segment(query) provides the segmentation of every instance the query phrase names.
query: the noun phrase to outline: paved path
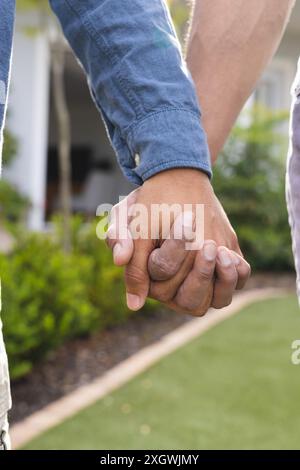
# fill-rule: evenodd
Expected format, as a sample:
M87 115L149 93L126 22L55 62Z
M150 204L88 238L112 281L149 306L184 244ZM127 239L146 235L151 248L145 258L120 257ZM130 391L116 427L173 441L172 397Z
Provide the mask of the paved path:
M163 358L202 334L217 324L234 315L246 306L254 302L270 298L279 297L285 294L284 290L267 288L269 289L256 289L237 294L231 305L221 310L210 310L206 316L191 321L168 334L153 344L144 348L137 353L122 362L89 384L80 387L71 393L57 400L11 427L11 436L14 449L20 448L43 432L61 423L83 409L91 405L108 394L117 389L159 361Z

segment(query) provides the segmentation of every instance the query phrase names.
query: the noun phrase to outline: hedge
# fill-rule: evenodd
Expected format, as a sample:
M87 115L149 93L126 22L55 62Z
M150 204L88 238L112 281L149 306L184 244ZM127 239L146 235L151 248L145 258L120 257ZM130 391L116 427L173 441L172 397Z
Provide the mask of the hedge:
M59 229L54 234L28 234L22 235L11 255L0 255L0 269L2 281L2 316L6 346L10 364L12 379L20 378L29 372L35 363L68 339L89 334L95 331L124 321L131 313L126 306L122 270L113 265L110 252L103 241L97 240L94 225L83 225L79 218L73 220L73 251L67 255L61 248Z

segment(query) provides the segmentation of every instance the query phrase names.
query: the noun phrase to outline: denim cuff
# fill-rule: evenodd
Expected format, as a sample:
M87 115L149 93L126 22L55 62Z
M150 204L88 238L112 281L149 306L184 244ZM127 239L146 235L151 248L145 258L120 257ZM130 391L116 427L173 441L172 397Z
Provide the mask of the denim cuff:
M141 120L135 123L127 130L126 135L127 144L131 153L134 157L134 167L130 169L126 168L125 174L134 184L141 184L146 180L156 174L168 169L177 168L192 168L202 170L211 178L212 174L210 156L205 133L201 124L200 116L189 110L173 108L168 108L150 114Z

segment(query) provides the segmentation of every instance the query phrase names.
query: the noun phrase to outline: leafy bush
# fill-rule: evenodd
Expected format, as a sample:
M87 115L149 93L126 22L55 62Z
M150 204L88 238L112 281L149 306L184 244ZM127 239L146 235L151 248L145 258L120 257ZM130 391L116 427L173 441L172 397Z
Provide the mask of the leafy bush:
M57 219L55 232L50 234L21 234L13 252L8 255L0 255L0 269L2 281L2 314L5 338L11 369L11 378L16 379L27 374L35 363L68 339L88 334L124 321L132 312L128 310L126 305L122 270L113 265L111 254L104 242L96 239L96 223L84 224L80 218L74 217L72 221L73 249L69 254L64 253L61 247L61 223ZM154 304L150 303L146 310Z
M87 284L82 281L88 277L91 269L91 261L84 256L65 255L54 242L45 236L35 234L27 237L10 256L0 256L0 269L2 280L2 299L3 309L2 314L5 331L7 350L10 360L12 377L16 378L28 372L35 361L42 357L50 350L58 346L67 338L86 333L94 326L98 318L99 314L89 301Z
M0 180L0 222L6 226L20 222L21 222L24 217L29 206L29 200L24 196L10 183L4 180Z
M30 205L28 198L21 194L16 187L9 182L4 180L0 180L0 223L15 232L14 224L22 222ZM2 159L4 166L9 166L17 155L17 142L13 135L9 132L5 130L4 137L4 143Z
M290 233L285 200L285 158L287 145L282 133L278 131L278 127L286 120L287 114L282 112L274 113L258 105L252 111L250 117L252 124L248 127L236 127L229 142L220 158L214 173L214 187L238 235L242 250L254 269L261 270L288 270L293 268Z
M101 320L101 326L108 326L124 320L131 312L127 309L125 296L123 274L123 270L114 266L112 257L111 250L107 249L105 242L97 238L96 233L96 226L99 220L92 223L83 223L83 219L79 216L75 216L72 220L72 242L73 252L75 256L79 256L83 255L89 258L91 262L90 277L88 283L89 297L92 304L98 309L102 309L105 313ZM58 243L61 243L63 230L61 221L58 216L54 222L56 227L55 231Z
M17 141L15 138L9 131L5 130L4 133L4 142L2 158L3 165L9 165L16 156L17 152Z

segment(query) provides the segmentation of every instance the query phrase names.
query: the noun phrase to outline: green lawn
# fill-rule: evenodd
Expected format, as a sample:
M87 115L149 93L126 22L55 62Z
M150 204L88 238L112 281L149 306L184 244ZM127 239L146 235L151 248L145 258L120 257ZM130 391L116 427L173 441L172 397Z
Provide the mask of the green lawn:
M300 312L295 297L289 297L258 303L247 308L239 315L219 325L201 337L165 359L145 373L116 392L30 443L26 449L164 449L266 449L300 449L300 367L291 364L291 344L294 339L300 339Z

